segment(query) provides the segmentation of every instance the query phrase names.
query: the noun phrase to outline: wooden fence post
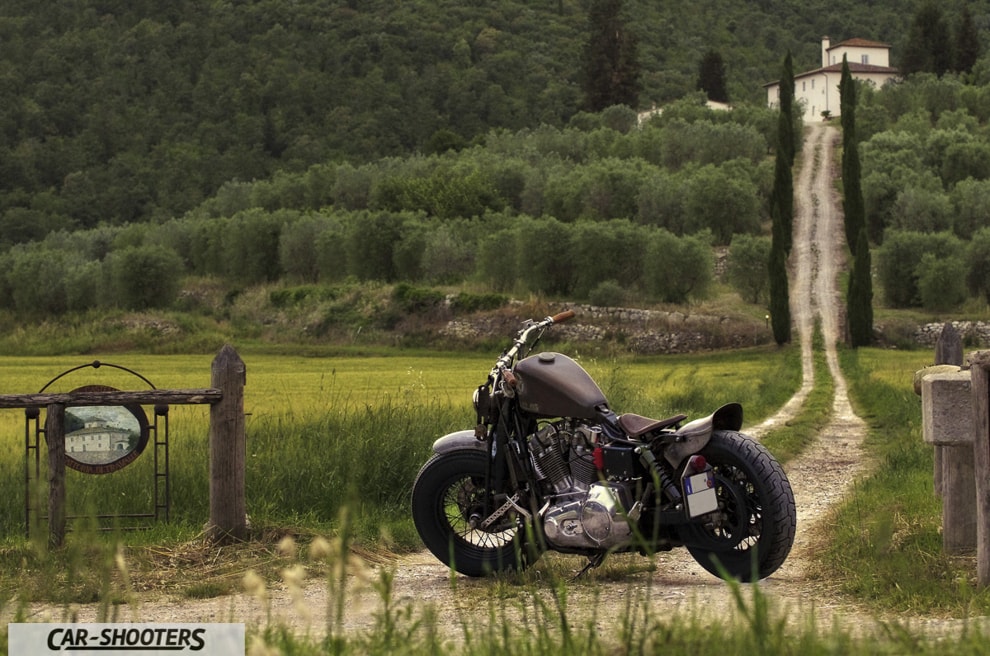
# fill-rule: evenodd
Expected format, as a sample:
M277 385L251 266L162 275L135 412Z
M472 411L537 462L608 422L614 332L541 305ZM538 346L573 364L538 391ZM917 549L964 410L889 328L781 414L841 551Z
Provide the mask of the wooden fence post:
M936 342L934 365L953 365L961 367L963 363L963 350L961 337L954 327L950 322L945 322ZM944 469L943 456L943 446L935 445L934 450L934 488L937 495L941 497L943 494Z
M210 517L207 529L207 538L214 541L244 540L247 535L247 520L245 494L245 473L246 445L244 403L244 387L246 383L246 366L233 347L228 344L223 347L212 363L212 387L222 392L222 399L211 406L210 415L209 463L210 475Z
M65 405L53 403L47 406L45 425L45 436L48 453L48 470L49 494L48 499L49 545L53 547L60 547L64 542L66 527L66 496L65 473L66 466L65 443Z
M977 501L977 578L980 586L990 586L990 351L980 351L970 355L971 373L971 386L973 398L973 418L975 434L974 451L974 460Z

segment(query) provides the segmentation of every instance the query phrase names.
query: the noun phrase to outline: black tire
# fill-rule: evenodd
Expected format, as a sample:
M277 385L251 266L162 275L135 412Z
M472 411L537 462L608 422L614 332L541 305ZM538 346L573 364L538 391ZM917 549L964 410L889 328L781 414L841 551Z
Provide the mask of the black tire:
M792 547L796 530L796 508L791 486L781 466L765 447L751 438L735 431L714 431L709 444L700 452L714 469L720 508L720 522L690 525L685 534L688 551L703 568L717 576L726 576L744 582L750 582L768 577L783 564Z
M491 510L504 505L509 490L494 491L483 489L488 456L481 450L462 450L434 456L421 468L413 487L412 506L414 523L426 547L440 560L462 574L474 577L523 568L538 557L538 552L528 552L524 538L525 528L520 515L512 508L486 529L475 528L482 516L486 494Z

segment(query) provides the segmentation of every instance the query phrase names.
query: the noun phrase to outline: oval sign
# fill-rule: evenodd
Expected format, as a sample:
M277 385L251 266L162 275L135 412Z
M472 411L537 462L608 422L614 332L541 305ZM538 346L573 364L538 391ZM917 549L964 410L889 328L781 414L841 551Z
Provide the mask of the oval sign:
M119 406L90 406L70 407L65 409L65 449L67 466L80 472L92 474L104 474L119 470L134 461L143 451L147 444L149 435L149 425L143 409L138 403ZM93 385L78 388L72 391L119 391L112 387Z

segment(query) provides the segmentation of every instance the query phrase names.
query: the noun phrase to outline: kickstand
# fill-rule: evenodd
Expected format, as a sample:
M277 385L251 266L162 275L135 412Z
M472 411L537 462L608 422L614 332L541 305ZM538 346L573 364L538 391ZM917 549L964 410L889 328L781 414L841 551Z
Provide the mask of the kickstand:
M574 580L580 579L583 575L591 569L596 568L602 564L606 557L607 553L602 553L588 556L588 562L574 578Z

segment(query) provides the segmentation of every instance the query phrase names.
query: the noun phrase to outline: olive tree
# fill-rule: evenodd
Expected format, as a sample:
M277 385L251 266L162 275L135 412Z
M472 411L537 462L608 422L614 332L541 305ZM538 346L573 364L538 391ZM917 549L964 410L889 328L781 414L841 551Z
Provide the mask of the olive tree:
M772 241L766 237L743 234L733 236L729 251L726 274L729 282L746 301L756 304L763 302L768 298L769 278L767 266Z
M655 231L649 239L646 249L643 270L644 284L649 295L663 302L681 303L702 298L706 295L712 283L714 266L709 232L679 237L668 231L661 229Z
M182 271L182 260L175 252L160 246L140 246L127 248L113 252L108 259L110 283L113 297L121 307L139 310L144 309L169 307L174 301L180 288Z

